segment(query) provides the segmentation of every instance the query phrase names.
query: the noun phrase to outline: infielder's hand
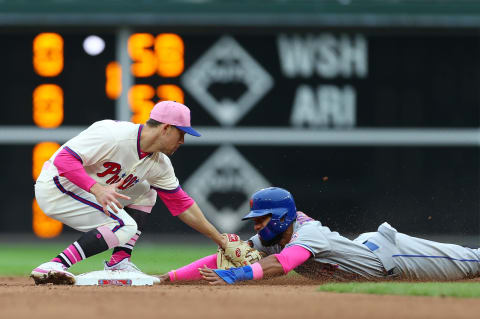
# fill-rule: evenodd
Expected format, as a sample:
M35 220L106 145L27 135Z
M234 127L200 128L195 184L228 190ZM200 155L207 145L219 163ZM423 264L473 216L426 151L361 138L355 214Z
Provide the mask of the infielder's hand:
M222 279L212 270L205 265L204 264L204 268L200 268L198 269L204 280L208 281L210 285L226 285L227 283Z
M98 183L94 184L89 191L95 196L97 201L103 208L105 214L109 215L108 209L109 207L116 213L118 212L117 207L120 209L123 209L123 207L117 199L117 198L121 198L127 200L131 198L127 196L119 193L115 190L122 185L123 179L118 182L107 186L103 186Z
M223 249L219 248L217 252L217 269L228 269L234 267L240 267L252 264L259 261L262 257L261 253L257 250L251 247L248 242L242 241L238 235L234 234L224 234L227 239L227 245Z
M220 248L225 249L226 249L229 242L227 235L228 236L227 234L221 234L221 241Z

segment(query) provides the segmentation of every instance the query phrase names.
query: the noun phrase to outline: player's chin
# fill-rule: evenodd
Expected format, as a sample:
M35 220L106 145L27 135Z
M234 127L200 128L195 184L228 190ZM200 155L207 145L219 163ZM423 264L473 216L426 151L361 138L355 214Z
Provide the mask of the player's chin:
M282 237L282 234L280 234L276 236L270 240L268 240L268 241L262 238L260 234L258 234L258 237L263 246L271 246L275 245L279 243Z

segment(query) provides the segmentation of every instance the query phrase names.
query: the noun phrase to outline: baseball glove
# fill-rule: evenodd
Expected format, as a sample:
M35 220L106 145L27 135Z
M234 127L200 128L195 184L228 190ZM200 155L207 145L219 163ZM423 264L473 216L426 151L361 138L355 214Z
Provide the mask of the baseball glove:
M262 257L261 253L257 250L251 247L247 242L240 240L239 236L235 234L225 234L228 240L225 250L219 247L217 254L217 265L218 269L227 269L235 267L240 267L252 264L260 260Z

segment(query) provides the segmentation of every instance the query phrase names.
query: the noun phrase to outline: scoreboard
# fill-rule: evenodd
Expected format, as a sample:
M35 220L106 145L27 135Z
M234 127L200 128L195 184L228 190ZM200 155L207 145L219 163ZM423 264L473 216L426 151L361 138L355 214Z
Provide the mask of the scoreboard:
M477 87L479 63L475 58L480 52L480 41L474 32L443 33L439 31L399 31L387 33L378 30L348 31L274 29L260 32L239 30L206 32L132 32L122 39L115 33L95 33L104 44L104 50L90 56L83 47L91 32L0 33L3 48L0 57L3 62L0 103L5 106L0 125L33 125L43 128L78 125L84 126L100 118L116 118L115 104L123 92L128 99L128 109L134 122L144 122L153 103L163 99L187 100L192 108L204 111L194 118L197 125L213 126L344 127L477 127L479 123ZM119 59L122 55L127 56L128 64L121 67ZM129 87L122 87L122 78L131 78Z
M21 231L31 228L39 237L53 237L61 233L62 225L44 216L33 198L32 185L45 161L67 140L95 121L107 118L144 123L153 105L161 100L177 100L192 109L192 125L205 134L199 139L189 139L173 162L182 184L216 225L227 231L237 231L234 225L246 208L241 203L257 188L272 185L288 187L303 206L315 209L314 217L321 217L343 231L356 232L351 220L358 220L369 227L383 221L381 211L404 227L403 231L439 233L447 232L475 234L478 230L478 151L480 122L478 84L480 80L480 38L476 30L412 29L273 27L257 28L159 27L127 30L48 29L41 32L23 28L0 32L2 71L0 79L0 146L3 156L0 163L6 170L6 178L18 188L4 185L0 189L12 202L5 202L5 219L13 217L17 224L1 223L0 231ZM163 207L158 207L154 224L168 232L172 227ZM448 178L448 186L438 187L443 175ZM421 220L415 226L401 218L404 210L406 220ZM447 217L454 209L461 218ZM468 222L462 217L473 216L475 222ZM183 226L175 224L176 229L187 231ZM454 226L451 230L444 226L449 222Z

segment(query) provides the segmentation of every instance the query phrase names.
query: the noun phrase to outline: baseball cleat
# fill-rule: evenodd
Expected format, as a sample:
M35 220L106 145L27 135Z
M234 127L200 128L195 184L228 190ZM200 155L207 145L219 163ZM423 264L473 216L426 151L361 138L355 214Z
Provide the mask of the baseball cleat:
M110 266L109 267L108 262L104 261L104 270L109 270L135 272L141 272L141 271L134 263L130 262L128 258L125 258L120 261Z
M119 262L113 265L109 266L107 261L104 262L104 270L116 271L135 272L136 272L144 274L138 267L127 258L124 258ZM150 276L153 278L153 283L160 283L160 279L154 276Z
M30 277L34 279L36 285L42 284L46 284L51 283L57 285L71 285L75 284L75 277L72 273L68 272L66 267L61 263L55 262L47 262L42 264L36 268L31 272Z

